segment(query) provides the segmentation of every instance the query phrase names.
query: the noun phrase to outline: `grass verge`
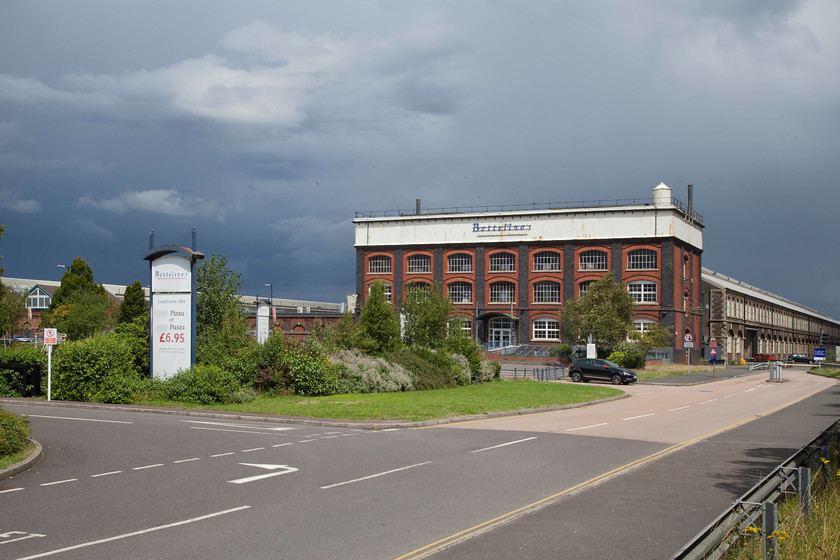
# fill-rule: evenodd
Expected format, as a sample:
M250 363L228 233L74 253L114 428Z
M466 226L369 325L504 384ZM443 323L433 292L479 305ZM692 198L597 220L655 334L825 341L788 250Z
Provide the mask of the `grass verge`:
M36 447L32 442L29 442L23 450L15 454L4 456L0 456L0 470L2 470L13 466L23 461L31 454L35 451Z
M792 497L779 504L778 517L779 523L774 535L779 559L835 560L840 558L840 491L840 471L835 464L827 463L821 466L829 471L829 481L826 487L822 489L821 474L817 472L813 478L813 489L812 512L807 518L799 512L798 497ZM759 560L763 558L763 544L761 534L758 528L752 527L745 532L737 543L731 547L724 559L729 560Z
M540 408L586 402L621 395L622 391L609 387L587 386L519 380L515 381L503 381L438 390L390 393L348 394L314 397L287 396L277 397L260 397L246 403L226 405L194 405L177 402L146 399L136 401L137 404L175 408L234 411L242 413L355 420L389 420L422 421L472 415Z

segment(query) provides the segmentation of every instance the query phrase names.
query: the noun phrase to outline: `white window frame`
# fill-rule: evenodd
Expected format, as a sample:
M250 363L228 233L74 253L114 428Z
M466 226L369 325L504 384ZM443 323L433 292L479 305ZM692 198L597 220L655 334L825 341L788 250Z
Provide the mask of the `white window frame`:
M472 255L465 253L458 253L447 256L447 271L450 273L471 272L473 271L472 260Z
M606 251L602 250L587 250L579 254L579 271L603 271L608 270L608 256Z
M584 281L579 283L578 288L579 292L579 297L583 296L586 292L589 286L593 284L596 281L592 280L587 280L589 281Z
M649 249L637 249L628 252L627 261L627 270L658 270L658 256L655 250Z
M501 252L490 255L490 272L514 272L516 269L516 255L509 252Z
M561 303L560 298L560 283L553 281L540 281L533 284L533 303L537 304L541 303L556 304Z
M424 254L417 254L408 256L407 261L407 268L406 273L410 274L415 273L430 273L432 268L431 261L432 261L431 256Z
M544 271L561 272L562 261L561 254L553 251L540 251L534 255L533 271Z
M368 274L390 274L392 271L392 259L390 256L382 255L375 255L368 258Z
M494 304L503 303L507 304L511 303L515 303L516 294L515 283L504 281L490 283L490 296L489 303Z
M468 282L453 282L448 285L448 295L453 304L467 304L472 303L472 292L473 294L472 285Z
M656 283L648 281L634 281L627 284L627 289L634 301L638 304L656 304L658 301L658 287Z
M560 340L560 324L558 320L550 319L537 319L533 321L532 328L532 340Z
M648 319L638 319L633 321L633 325L636 331L642 334L649 331L653 326L657 324L656 322Z

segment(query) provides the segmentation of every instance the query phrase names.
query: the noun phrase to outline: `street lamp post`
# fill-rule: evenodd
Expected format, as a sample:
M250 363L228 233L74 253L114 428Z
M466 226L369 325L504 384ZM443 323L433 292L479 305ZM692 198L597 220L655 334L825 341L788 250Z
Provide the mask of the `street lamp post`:
M273 310L273 286L271 283L267 283L264 285L270 288L270 299L269 297L270 303L270 315L274 315L271 313ZM273 319L272 321L272 328L273 326Z

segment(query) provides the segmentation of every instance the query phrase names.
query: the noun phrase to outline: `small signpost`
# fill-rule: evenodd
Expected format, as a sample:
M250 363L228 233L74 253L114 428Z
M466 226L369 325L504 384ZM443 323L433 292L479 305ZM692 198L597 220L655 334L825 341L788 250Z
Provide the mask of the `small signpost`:
M821 369L821 362L826 360L826 348L814 348L814 359L818 364L818 368Z
M48 351L48 369L47 373L48 377L47 390L47 400L51 401L51 362L52 348L58 342L57 329L53 328L44 328L44 343L47 347Z
M694 348L693 335L687 332L684 336L684 348L688 350L686 353L688 370L687 373L690 374L690 349Z

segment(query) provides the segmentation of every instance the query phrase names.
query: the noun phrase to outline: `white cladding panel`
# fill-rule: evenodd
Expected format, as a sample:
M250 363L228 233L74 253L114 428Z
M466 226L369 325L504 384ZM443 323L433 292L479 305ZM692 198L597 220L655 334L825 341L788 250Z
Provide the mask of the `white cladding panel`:
M625 209L600 209L593 211L552 211L529 213L489 214L475 214L452 216L434 215L392 218L356 218L356 246L391 246L525 242L661 238L674 237L702 250L702 227L690 222L674 209Z

